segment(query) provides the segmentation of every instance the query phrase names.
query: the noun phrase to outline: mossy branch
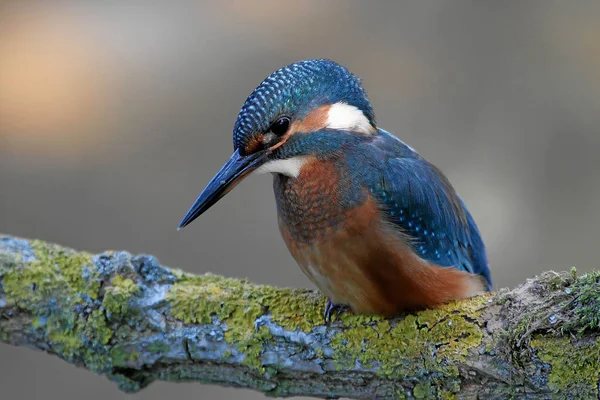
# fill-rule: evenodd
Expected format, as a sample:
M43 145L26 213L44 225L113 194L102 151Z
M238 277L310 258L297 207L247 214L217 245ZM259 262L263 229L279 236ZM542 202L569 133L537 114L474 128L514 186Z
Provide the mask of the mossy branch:
M116 381L122 391L136 392L156 380L195 381L256 389L270 396L302 395L329 398L344 397L366 399L413 398L597 398L600 364L599 318L600 314L600 286L597 272L577 278L575 273L546 273L516 288L422 312L412 313L390 320L344 313L328 326L322 322L323 296L308 290L279 289L212 275L196 276L162 266L152 256L115 252L93 255L42 242L0 235L0 342L39 349Z

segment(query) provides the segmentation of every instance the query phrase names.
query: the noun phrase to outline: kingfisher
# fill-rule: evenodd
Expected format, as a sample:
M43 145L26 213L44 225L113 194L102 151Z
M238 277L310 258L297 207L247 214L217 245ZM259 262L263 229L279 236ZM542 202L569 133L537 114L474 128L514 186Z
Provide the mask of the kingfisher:
M179 229L185 227L206 211L252 172L272 173L280 233L291 254L304 273L328 299L323 313L328 323L333 312L351 311L363 314L393 316L401 312L432 307L455 300L464 299L491 290L491 279L484 243L474 219L449 181L440 170L399 139L377 125L373 109L360 80L345 67L327 58L301 61L284 67L272 73L248 96L239 113L233 129L234 153L200 194L180 223Z

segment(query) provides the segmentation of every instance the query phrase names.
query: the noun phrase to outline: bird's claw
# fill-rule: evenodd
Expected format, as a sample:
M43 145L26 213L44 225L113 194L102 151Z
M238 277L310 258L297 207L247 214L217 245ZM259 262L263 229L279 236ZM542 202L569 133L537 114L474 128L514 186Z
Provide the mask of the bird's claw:
M342 313L344 312L351 311L350 307L346 305L343 305L334 303L329 299L328 298L324 311L324 317L327 324L331 323L331 318L333 314L333 312L337 310L336 316L337 315L338 316Z

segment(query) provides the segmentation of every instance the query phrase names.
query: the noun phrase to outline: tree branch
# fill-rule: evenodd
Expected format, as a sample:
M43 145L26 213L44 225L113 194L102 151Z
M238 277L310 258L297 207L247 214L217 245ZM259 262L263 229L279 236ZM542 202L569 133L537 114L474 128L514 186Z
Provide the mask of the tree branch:
M124 391L136 392L155 380L192 381L256 389L274 397L300 395L328 398L345 397L361 399L422 398L550 398L554 396L576 398L597 398L600 367L599 353L600 289L597 272L577 278L574 272L557 274L550 271L516 288L422 312L412 313L390 320L346 313L327 326L322 322L323 296L308 290L279 289L212 275L196 276L162 266L152 256L115 252L91 255L39 241L0 236L0 342L31 347L51 353L71 363L109 377Z

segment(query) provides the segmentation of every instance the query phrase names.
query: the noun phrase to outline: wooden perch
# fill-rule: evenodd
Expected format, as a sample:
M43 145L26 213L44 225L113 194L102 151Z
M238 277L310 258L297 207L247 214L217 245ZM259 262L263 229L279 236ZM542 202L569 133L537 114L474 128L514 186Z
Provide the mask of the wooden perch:
M124 251L90 255L43 242L0 235L0 342L35 348L55 355L71 363L109 377L124 391L136 392L155 380L192 381L256 389L270 396L311 396L327 398L344 397L362 399L417 398L536 398L597 398L600 368L600 293L599 274L591 273L577 278L574 271L560 274L548 272L516 288L435 309L412 313L391 320L345 313L326 326L323 321L324 297L309 290L280 289L212 275L195 276L159 265L155 257L144 255L133 256Z

